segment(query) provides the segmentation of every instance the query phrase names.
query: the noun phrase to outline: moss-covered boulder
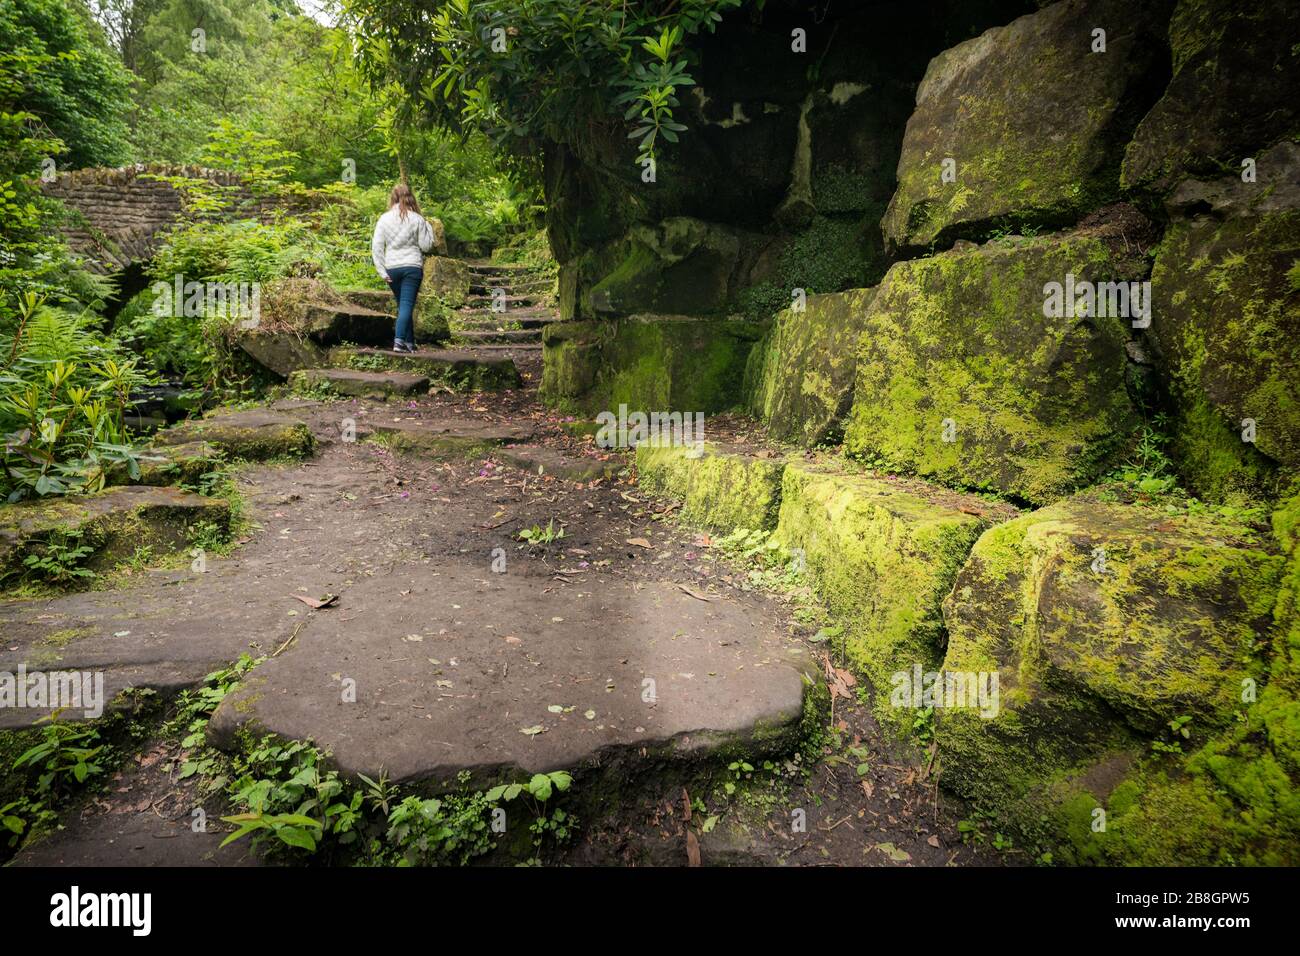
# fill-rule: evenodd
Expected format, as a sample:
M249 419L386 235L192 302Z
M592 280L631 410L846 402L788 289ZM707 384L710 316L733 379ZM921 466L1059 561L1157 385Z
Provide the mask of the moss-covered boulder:
M548 404L568 412L592 414L626 405L633 411L718 412L742 404L745 367L751 350L766 328L764 323L736 320L654 316L639 316L619 320L555 323L544 328L542 399Z
M907 125L898 167L898 187L882 222L887 248L915 250L957 238L978 238L1002 223L1064 225L1118 196L1121 153L1136 125L1159 93L1151 84L1160 71L1169 2L1134 4L1121 0L1063 0L951 48L933 59L917 92L916 109ZM1093 52L1096 28L1105 31L1106 52Z
M451 308L458 308L464 304L470 293L471 279L468 267L464 261L440 256L431 256L425 260L421 294L436 296Z
M1125 153L1122 172L1125 186L1167 190L1184 178L1227 171L1241 172L1242 162L1283 138L1294 138L1300 130L1300 111L1293 84L1284 80L1300 72L1300 7L1289 0L1260 0L1245 4L1229 0L1179 0L1170 19L1168 38L1172 52L1174 74L1162 96L1138 126Z
M1254 683L1262 679L1283 559L1268 536L1254 527L1208 513L1106 501L1093 494L1071 498L988 530L977 542L943 606L949 639L942 674L997 674L1000 700L992 715L959 706L942 709L936 732L945 784L1030 833L1047 817L1054 836L1091 834L1091 808L1110 797L1152 751L1152 740L1169 752L1181 750L1182 727L1200 734L1230 725ZM1073 851L1081 861L1091 853L1086 835Z
M48 558L65 568L80 567L96 572L109 570L141 549L151 549L154 558L186 548L197 535L220 538L229 534L230 509L227 501L169 488L141 486L116 487L93 496L55 498L0 506L0 577L27 574L50 577L58 572L26 567L27 557ZM90 552L73 559L69 552L84 547Z
M740 529L769 529L775 526L780 502L782 475L788 459L769 450L727 443L705 442L702 447L662 444L658 445L647 442L637 446L636 458L640 486L649 492L668 495L682 500L681 519L689 524L725 531Z
M425 350L415 353L399 353L377 348L356 348L344 346L331 349L326 365L367 371L396 371L414 374L428 379L430 383L461 391L497 391L519 387L521 383L519 371L510 358L486 358L469 351L451 350Z
M1173 453L1186 483L1202 498L1219 501L1236 496L1273 498L1300 470L1300 184L1300 148L1287 143L1261 161L1259 182L1247 184L1234 177L1197 191L1186 182L1179 192L1211 208L1211 214L1175 221L1159 247L1152 279L1156 307L1151 328L1174 406ZM1221 220L1216 211L1232 211Z
M187 421L160 432L155 437L155 445L176 446L202 441L224 452L228 457L256 461L278 458L297 458L310 456L314 452L315 440L308 426L302 421L287 415L263 409L251 409L237 412L219 412L207 418Z
M271 331L263 329L247 329L236 332L235 345L260 366L281 379L286 379L294 370L318 367L326 361L327 350L318 343L292 331Z
M500 425L467 419L447 418L413 418L375 423L368 437L379 441L397 450L434 458L456 458L490 455L502 445L525 442L534 436L532 430L518 425Z
M784 469L777 538L785 548L801 553L820 594L843 623L845 645L850 656L867 674L877 690L878 711L885 713L893 675L920 665L924 671L933 671L942 657L945 637L940 605L982 531L1017 514L1011 507L913 480L846 472L841 466L794 461Z
M1033 240L1011 245L996 242L893 265L867 310L858 358L854 399L845 437L846 449L891 469L911 472L958 486L998 492L1035 503L1049 501L1091 481L1107 467L1111 454L1136 424L1125 386L1127 318L1046 315L1047 283L1082 283L1136 277L1133 266L1116 258L1100 238L1076 235Z
M752 413L766 423L773 438L809 446L838 440L851 404L856 370L857 345L875 289L865 289L810 297L803 309L790 308L779 313L765 337L750 355L746 386L747 402Z

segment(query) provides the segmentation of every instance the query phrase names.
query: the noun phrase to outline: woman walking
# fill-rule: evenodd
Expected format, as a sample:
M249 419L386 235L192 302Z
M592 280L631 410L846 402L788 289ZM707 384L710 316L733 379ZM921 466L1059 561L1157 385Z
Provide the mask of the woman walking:
M389 284L398 305L393 350L400 352L415 352L414 311L423 274L423 258L434 246L434 233L430 224L421 214L415 196L405 183L398 183L390 193L388 210L377 221L372 242L372 258L379 275Z

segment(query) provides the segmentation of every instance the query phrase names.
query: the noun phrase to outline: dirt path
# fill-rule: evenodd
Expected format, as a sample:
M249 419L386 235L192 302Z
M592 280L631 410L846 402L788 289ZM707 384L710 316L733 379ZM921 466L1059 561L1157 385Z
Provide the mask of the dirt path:
M616 794L603 817L588 820L564 861L685 864L698 854L702 863L933 865L1015 861L967 848L920 761L892 753L861 704L841 702L812 768L766 751L774 729L799 727L805 676L825 680L819 654L780 597L744 588L745 572L714 556L708 538L674 523L673 506L640 493L626 463L565 432L527 389L499 395L444 395L403 402L284 402L277 406L307 422L323 447L317 457L299 464L250 466L238 479L258 527L229 559L211 559L206 573L148 571L122 589L0 605L0 666L30 659L51 632L76 628L89 635L58 649L60 668L106 668L111 689L129 684L172 692L244 652L268 656L212 720L217 739L246 723L326 745L344 771L387 772L396 779L428 784L467 769L484 778L504 770L586 769L587 780L628 772L629 787L604 779ZM174 741L146 741L107 787L70 813L64 830L22 853L19 863L248 863L235 848L216 853L217 833L186 840L197 798L178 776ZM612 478L576 483L511 467L501 453L441 460L338 439L346 417L364 434L378 425L449 420L524 428L551 456L603 465ZM752 750L754 770L729 794L725 772L697 793L685 793L676 774L655 772L663 760L687 759L739 742ZM563 528L563 538L540 547L518 541L520 528ZM317 611L297 599L329 596L338 601Z

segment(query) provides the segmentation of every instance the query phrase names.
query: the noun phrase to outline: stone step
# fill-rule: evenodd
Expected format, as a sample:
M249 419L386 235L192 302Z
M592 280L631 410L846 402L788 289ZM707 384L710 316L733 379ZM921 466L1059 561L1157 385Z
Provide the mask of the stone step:
M538 304L541 297L534 295L508 293L498 298L489 292L487 294L471 295L466 299L465 307L473 310L486 309L493 312L492 305L505 305L505 311L509 311L513 308L523 308Z
M611 457L607 460L570 455L549 447L540 445L522 444L506 446L493 453L493 457L514 467L538 476L550 476L576 482L585 482L612 477L627 467L622 457Z
M99 494L82 497L61 497L0 506L0 576L24 572L27 556L44 554L44 546L52 537L72 536L78 545L91 548L91 553L76 564L95 572L109 570L131 557L140 548L152 548L154 558L189 548L200 524L214 528L220 537L229 534L230 511L229 502L171 488L137 485L112 488ZM73 579L69 584L89 583L91 579Z
M534 279L505 279L498 283L492 283L483 278L476 278L469 287L469 294L474 295L490 295L492 290L499 287L504 288L511 294L546 294L555 289L555 281L549 278L542 277Z
M380 312L391 316L395 314L396 308L392 293L386 289L353 289L351 290L341 290L341 294L353 304L376 312Z
M562 769L606 767L621 777L640 769L698 761L714 754L744 752L747 759L788 753L798 745L806 700L825 688L808 651L789 640L774 611L721 596L700 600L672 582L610 581L590 600L577 600L545 575L518 571L495 576L476 558L440 564L437 579L400 574L381 580L363 580L343 594L338 612L313 617L308 636L261 666L222 701L208 725L208 739L222 749L235 746L241 728L317 742L347 776L385 772L394 784L419 783L428 789L456 785L458 773L469 772L474 787ZM463 609L486 606L492 608L491 629L465 627ZM340 673L368 690L343 707L337 703ZM658 706L646 705L645 677L654 676ZM410 598L395 598L398 589L410 589Z
M360 437L382 436L385 442L400 450L438 457L466 457L491 454L501 445L526 441L532 437L532 430L522 426L493 424L473 419L442 416L432 418L412 417L368 424Z
M369 371L385 370L409 372L428 377L430 383L467 391L496 391L518 387L522 383L518 370L509 358L477 355L470 350L423 350L414 354L394 352L390 349L338 347L331 351L329 364L336 368L359 368Z
M495 275L502 274L517 275L531 273L531 267L520 264L501 263L467 262L467 270L473 275Z
M307 334L314 341L324 346L338 345L347 342L363 345L384 344L393 340L394 319L391 314L357 305L338 306L322 304L310 304L306 310Z
M154 438L154 445L174 446L204 441L233 458L257 461L285 457L306 457L314 452L314 438L306 423L293 416L264 409L251 409L246 411L218 413L207 418L187 421L157 433Z
M137 456L139 476L132 480L128 467L118 465L110 472L109 483L115 485L136 485L167 486L185 484L195 484L206 475L219 468L222 460L222 453L216 446L204 441L194 441L170 446L148 447L139 450Z
M522 330L467 330L453 333L453 342L457 344L471 345L488 344L529 343L534 342L540 344L541 340L540 330L530 329Z
M462 325L472 321L482 323L489 323L497 325L508 323L517 323L525 326L534 325L538 326L561 321L554 309L511 310L496 312L485 309L470 309L458 311L455 315L457 322Z
M288 381L293 388L305 390L320 388L343 395L359 397L385 398L391 396L404 396L424 393L428 391L430 384L428 377L400 371L372 372L355 369L335 368L320 368L294 371Z

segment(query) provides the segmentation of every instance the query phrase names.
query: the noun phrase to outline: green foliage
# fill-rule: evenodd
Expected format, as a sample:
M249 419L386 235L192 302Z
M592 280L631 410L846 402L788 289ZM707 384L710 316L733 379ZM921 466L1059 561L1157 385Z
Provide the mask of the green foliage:
M123 420L132 393L144 380L132 361L123 359L115 345L90 329L87 318L46 306L31 293L22 300L19 326L9 338L0 337L0 436L4 437L0 491L12 501L29 496L97 491L103 488L110 468L121 465L135 478L139 471Z
M498 142L546 137L578 145L598 127L612 128L620 111L643 158L653 157L660 137L671 143L686 127L673 117L679 90L693 83L685 68L692 56L676 52L684 37L715 29L722 11L739 6L741 0L689 0L627 4L542 0L522 5L512 0L439 0L431 10L399 0L343 0L344 13L357 36L358 53L363 69L375 84L401 83L413 105L449 129L480 129Z
M55 139L67 145L65 163L73 168L120 164L127 156L127 129L122 117L128 112L130 75L108 47L102 33L81 3L70 0L7 0L0 8L0 50L6 51L0 62L19 67L15 74L21 82L21 103Z
M561 539L566 535L563 528L555 528L553 519L549 519L547 527L543 528L538 525L522 529L517 533L517 537L522 541L532 545L545 545Z
M98 729L87 724L62 721L62 708L39 721L44 724L42 740L19 756L11 768L16 771L27 769L37 774L35 792L41 800L46 800L65 795L76 785L84 784L89 777L102 773L104 768L102 761L107 746L100 742Z
M93 578L94 572L79 565L94 552L91 546L80 543L79 532L53 537L44 544L40 552L31 554L24 558L24 566L46 583L62 586Z

